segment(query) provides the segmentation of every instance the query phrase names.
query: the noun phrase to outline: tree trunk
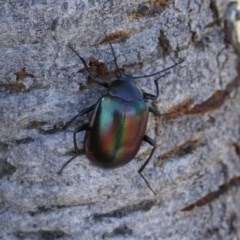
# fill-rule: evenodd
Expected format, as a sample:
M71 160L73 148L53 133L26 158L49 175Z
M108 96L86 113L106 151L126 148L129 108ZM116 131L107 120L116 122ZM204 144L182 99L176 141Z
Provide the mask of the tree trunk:
M238 56L232 40L232 25L225 18L228 5L227 0L186 1L145 1L73 1L13 1L0 1L0 155L0 239L7 239L190 239L240 239L240 102ZM72 137L74 129L88 120L88 116L79 117L66 129L60 128L80 111L93 104L106 92L105 88L93 82L84 69L81 61L69 47L69 43L79 52L89 65L91 72L105 83L114 79L116 72L109 41L113 46L120 71L133 76L148 75L164 69L184 59L181 63L163 74L158 82L159 95L156 101L148 101L149 105L155 107L162 115L157 117L150 113L146 134L156 140L156 149L150 162L142 172L156 194L150 191L138 171L153 148L144 141L137 155L129 164L119 168L107 170L96 167L84 155L78 156L65 167L60 175L56 173L75 153ZM155 80L158 75L134 80L145 92L156 94ZM77 141L80 149L84 138L84 132L77 134ZM131 129L128 129L127 136L131 136Z

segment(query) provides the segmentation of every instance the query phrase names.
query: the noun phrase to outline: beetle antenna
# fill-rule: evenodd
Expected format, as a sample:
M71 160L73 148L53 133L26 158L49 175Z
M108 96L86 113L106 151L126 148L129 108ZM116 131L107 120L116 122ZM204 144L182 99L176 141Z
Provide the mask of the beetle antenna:
M130 78L135 79L141 78L150 77L154 76L158 74L164 73L180 64L186 60L182 59L181 60L174 64L160 71L156 72L152 74L140 76L132 76L124 74L126 76Z
M117 63L117 59L112 45L110 41L110 39L108 42L110 46L112 54L113 54L114 58L113 62L114 60L114 64L116 68L118 73L121 75L121 71L120 71ZM106 38L108 38L107 34L105 33L104 33Z
M97 80L97 79L92 73L89 67L88 67L86 62L80 55L73 47L70 43L68 43L68 47L74 52L81 61L83 63L84 67L87 71L90 77L97 83L103 86L108 88L108 84L102 83L101 81Z
M86 69L91 76L91 72L85 61L80 55L73 47L70 43L68 43L68 47L76 54L83 64Z

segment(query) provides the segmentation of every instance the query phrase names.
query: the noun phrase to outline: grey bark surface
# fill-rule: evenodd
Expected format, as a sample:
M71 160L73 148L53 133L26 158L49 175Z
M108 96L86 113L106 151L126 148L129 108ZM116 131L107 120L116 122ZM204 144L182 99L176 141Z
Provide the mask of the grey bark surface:
M209 1L121 1L75 1L49 0L35 1L0 1L0 190L0 239L177 239L240 239L240 98L238 68L238 57L232 44L226 40L224 24L224 15L227 8L227 0ZM119 67L124 69L126 73L138 76L159 71L184 58L184 62L159 81L160 94L157 100L149 104L155 106L164 116L156 117L150 114L146 133L157 141L157 148L151 161L143 173L157 194L153 195L137 172L152 149L144 141L137 156L128 165L112 170L100 169L90 163L84 155L79 156L66 167L60 176L56 173L66 161L74 155L72 136L74 128L88 120L87 116L80 117L67 130L48 134L43 131L66 122L83 109L96 102L106 90L96 84L87 84L87 74L79 71L83 66L77 57L66 45L70 42L87 61L90 56L104 63L110 71L114 70L113 58L108 43L103 41L105 33L117 36L122 34L126 37L112 41ZM154 78L136 79L137 84L146 92L155 93ZM80 146L84 136L82 132L77 136Z

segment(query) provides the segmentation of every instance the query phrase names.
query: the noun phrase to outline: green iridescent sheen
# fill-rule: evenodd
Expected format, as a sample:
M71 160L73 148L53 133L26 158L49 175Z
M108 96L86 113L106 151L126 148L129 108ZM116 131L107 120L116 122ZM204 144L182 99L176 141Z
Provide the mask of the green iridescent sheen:
M85 148L88 158L102 167L106 168L117 167L127 163L135 156L138 151L145 132L148 115L148 108L144 100L140 100L124 101L115 97L109 96L104 96L101 100L94 114L95 119L92 124L91 129L86 135Z

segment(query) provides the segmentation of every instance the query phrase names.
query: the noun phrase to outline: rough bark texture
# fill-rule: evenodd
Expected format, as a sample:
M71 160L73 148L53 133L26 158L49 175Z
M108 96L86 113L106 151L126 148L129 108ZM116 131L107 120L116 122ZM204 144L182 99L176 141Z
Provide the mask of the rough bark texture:
M239 106L240 98L237 54L225 34L230 30L224 27L223 17L227 7L227 0L173 1L144 1L133 0L112 1L48 0L34 1L0 0L0 9L0 187L0 239L192 239L240 239L240 110ZM147 134L156 139L157 148L152 160L143 173L157 194L153 195L139 175L138 170L150 152L152 147L144 142L136 158L127 165L115 170L102 170L92 165L84 155L78 157L66 167L60 176L56 173L74 153L72 137L73 129L87 120L87 116L78 119L66 130L46 135L46 131L67 121L81 110L97 101L106 89L88 81L86 72L79 71L83 66L77 57L66 45L70 42L85 59L91 58L92 70L101 77L112 79L114 71L113 57L108 44L108 39L112 41L120 68L132 75L150 74L165 68L184 57L185 61L159 81L160 97L152 104L163 114L162 118L150 115ZM148 92L155 93L154 78L136 79L137 84ZM83 138L83 133L78 135L80 145Z

